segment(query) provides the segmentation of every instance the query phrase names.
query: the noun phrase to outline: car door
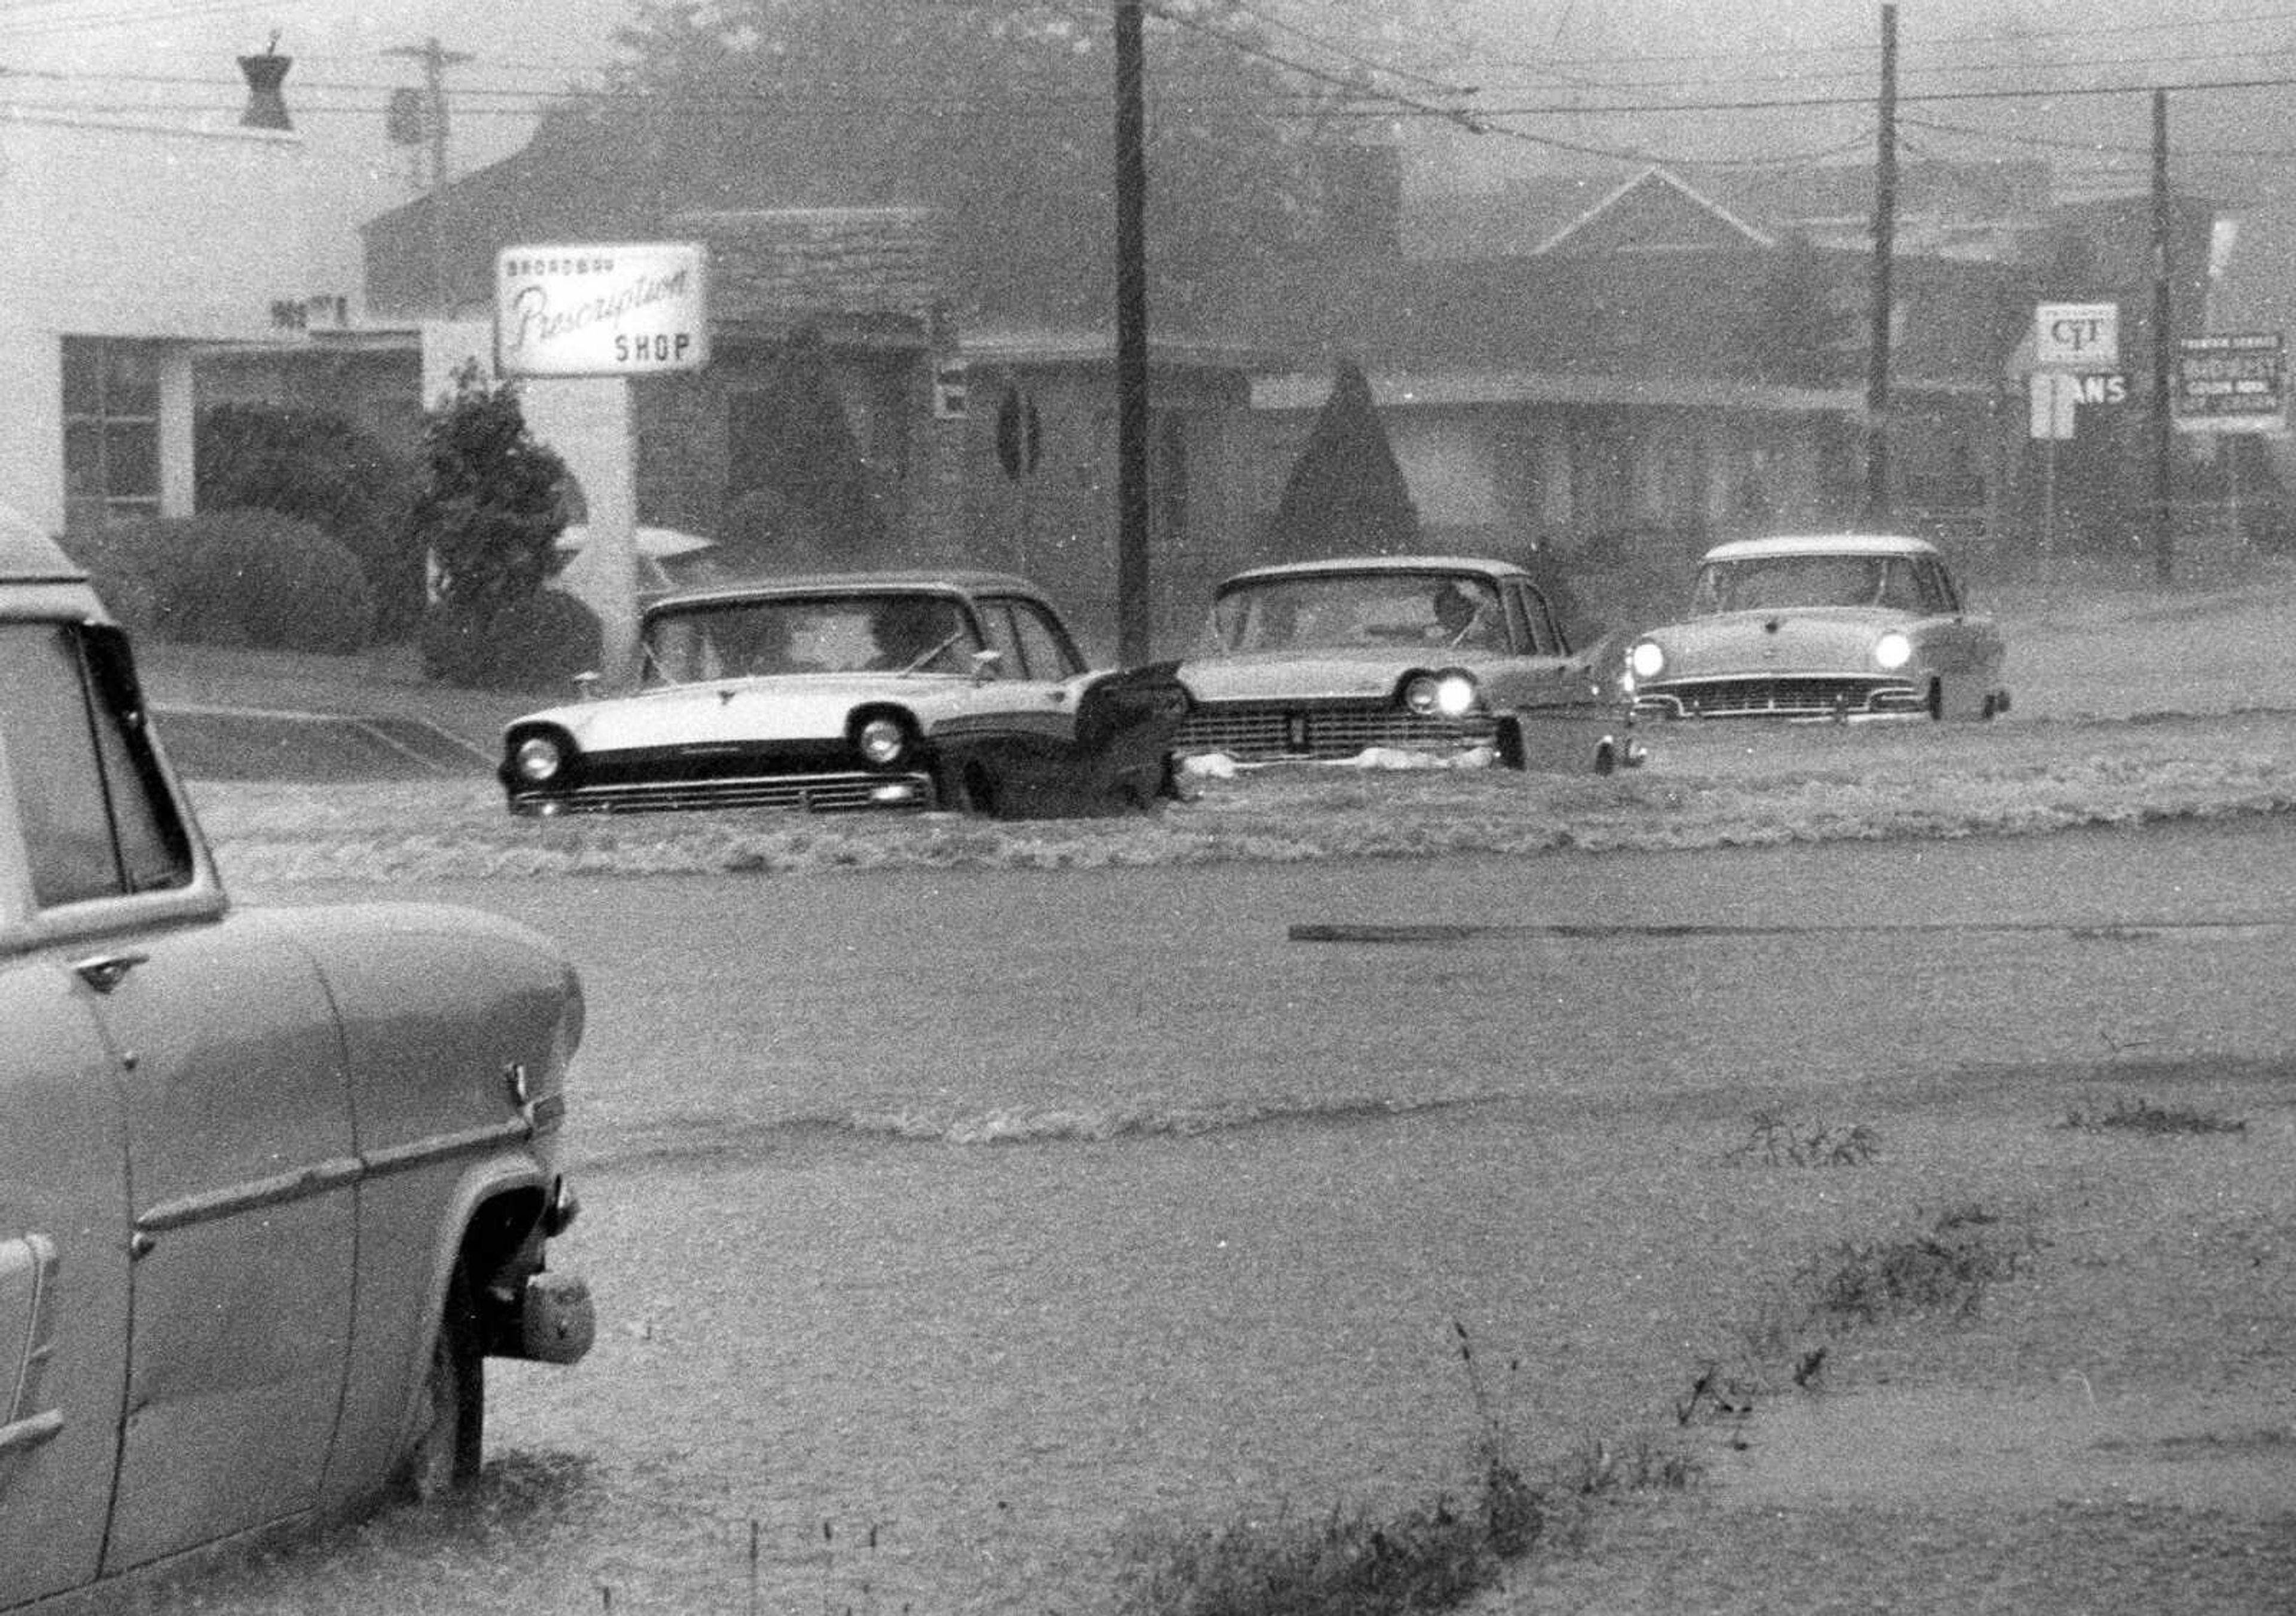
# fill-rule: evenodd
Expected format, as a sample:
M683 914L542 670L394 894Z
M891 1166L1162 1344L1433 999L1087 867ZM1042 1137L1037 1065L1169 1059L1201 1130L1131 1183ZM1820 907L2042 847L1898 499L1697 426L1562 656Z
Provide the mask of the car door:
M129 1324L127 1194L119 1079L70 969L70 950L10 947L0 970L0 1019L9 1030L0 1050L0 1605L83 1585L97 1574L114 1477Z
M1010 712L1015 733L1040 742L1066 742L1074 739L1076 694L1069 683L1086 670L1064 629L1034 601L1016 596L988 596L976 603L989 647L998 652L997 677L988 688L999 709Z
M1508 613L1515 655L1494 682L1501 685L1496 703L1516 710L1571 706L1587 699L1587 675L1569 660L1561 629L1543 593L1526 582L1513 579L1507 587Z
M99 1570L116 1469L129 1329L128 1195L121 1075L101 1035L81 967L100 947L49 923L58 907L85 890L105 805L87 763L86 703L73 629L53 621L0 622L0 1024L8 1031L0 1046L0 1604L37 1597L89 1582Z

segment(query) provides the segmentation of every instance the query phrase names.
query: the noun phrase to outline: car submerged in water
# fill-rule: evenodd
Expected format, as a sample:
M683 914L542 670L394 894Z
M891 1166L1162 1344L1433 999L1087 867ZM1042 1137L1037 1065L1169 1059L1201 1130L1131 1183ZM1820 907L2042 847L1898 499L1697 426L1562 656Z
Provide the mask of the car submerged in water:
M1496 763L1513 769L1602 774L1644 760L1624 696L1607 669L1606 644L1574 653L1546 595L1525 569L1504 562L1470 557L1403 555L1340 558L1258 567L1219 584L1201 642L1178 669L1190 708L1175 748L1189 767L1222 759L1235 766L1405 760Z
M1168 663L1121 672L1089 670L1052 602L1024 579L999 573L914 571L795 577L678 592L652 602L642 615L636 692L529 713L506 726L499 775L511 812L524 816L732 808L968 812L996 816L1084 816L1151 806L1171 789L1170 744L1187 702Z
M80 571L43 534L0 528L0 1609L86 1588L93 1600L209 1549L340 1516L393 1490L429 1496L472 1479L480 1468L488 1356L573 1363L594 1333L587 1290L545 1259L577 1210L560 1168L567 1069L584 1031L582 989L563 953L536 931L479 911L406 902L251 909L230 901L144 702L127 643Z
M1627 652L1635 711L1642 717L1666 719L1771 718L1843 722L1917 718L1988 719L2010 710L2004 640L1992 617L1968 608L1941 553L1923 539L1884 535L1816 535L1745 539L1717 546L1702 561L1686 618L1640 635Z

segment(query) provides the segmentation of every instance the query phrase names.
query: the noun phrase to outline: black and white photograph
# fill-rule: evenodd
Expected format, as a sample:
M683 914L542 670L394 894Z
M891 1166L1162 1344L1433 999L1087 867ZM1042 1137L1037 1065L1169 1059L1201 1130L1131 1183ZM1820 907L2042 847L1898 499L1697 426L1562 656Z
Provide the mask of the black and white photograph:
M2296 1592L2296 480L2284 347L2296 316L2296 9L2251 0L0 0L0 1612L89 1616L2286 1616Z

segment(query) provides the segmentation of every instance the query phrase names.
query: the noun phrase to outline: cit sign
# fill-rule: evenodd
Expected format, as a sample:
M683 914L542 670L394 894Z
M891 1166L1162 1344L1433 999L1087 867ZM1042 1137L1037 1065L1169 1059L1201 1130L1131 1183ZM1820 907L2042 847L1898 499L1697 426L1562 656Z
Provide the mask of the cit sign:
M2034 362L2037 367L2066 370L2110 372L2119 369L2119 305L2112 303L2037 305L2034 335Z
M496 349L497 370L510 376L610 376L699 370L709 363L705 246L697 242L518 245L502 250L496 263Z

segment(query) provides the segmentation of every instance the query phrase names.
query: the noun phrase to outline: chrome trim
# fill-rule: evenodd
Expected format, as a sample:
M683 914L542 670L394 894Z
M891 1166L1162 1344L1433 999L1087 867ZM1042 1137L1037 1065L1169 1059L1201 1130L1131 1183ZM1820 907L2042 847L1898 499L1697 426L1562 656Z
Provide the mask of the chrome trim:
M531 1141L537 1124L523 1115L505 1121L394 1145L357 1157L335 1159L222 1190L184 1196L154 1205L135 1216L135 1233L145 1236L308 1199L379 1177Z
M0 1457L31 1449L52 1439L62 1431L65 1423L62 1413L56 1410L49 1410L0 1425Z

